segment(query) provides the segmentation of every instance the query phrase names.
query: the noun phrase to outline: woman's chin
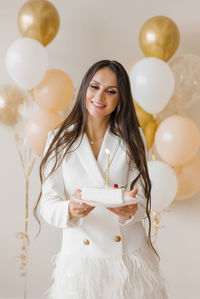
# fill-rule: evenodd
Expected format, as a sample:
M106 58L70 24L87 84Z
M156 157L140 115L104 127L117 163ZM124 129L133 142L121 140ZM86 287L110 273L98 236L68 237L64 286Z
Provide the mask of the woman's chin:
M104 118L105 116L106 115L102 115L104 114L100 111L88 111L88 115L93 118Z

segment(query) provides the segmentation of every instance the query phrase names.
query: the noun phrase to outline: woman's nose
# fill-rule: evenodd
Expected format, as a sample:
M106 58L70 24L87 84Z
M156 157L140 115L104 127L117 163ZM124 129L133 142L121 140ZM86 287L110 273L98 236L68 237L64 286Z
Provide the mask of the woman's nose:
M99 100L103 100L105 96L104 95L104 91L99 89L96 94L95 97L95 98Z

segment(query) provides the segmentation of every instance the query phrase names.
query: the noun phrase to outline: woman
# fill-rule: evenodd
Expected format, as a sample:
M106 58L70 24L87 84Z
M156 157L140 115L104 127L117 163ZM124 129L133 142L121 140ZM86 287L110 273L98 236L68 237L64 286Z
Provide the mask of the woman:
M115 61L104 60L96 63L89 69L83 79L74 108L59 129L49 133L45 151L40 170L42 189L39 199L35 208L35 216L38 203L40 208L40 214L47 223L62 229L63 239L60 252L54 257L55 269L53 273L54 282L48 293L48 298L59 299L161 299L168 298L159 272L157 257L152 246L150 236L150 195L151 185L147 168L144 140L136 115L133 104L128 76L122 65ZM142 200L137 204L130 204L119 208L93 207L76 199L81 199L81 188L86 187L105 187L106 165L105 147L110 150L110 186L116 184L120 187L126 186L126 195L133 197L138 196ZM149 221L149 236L147 237L142 222L146 215Z

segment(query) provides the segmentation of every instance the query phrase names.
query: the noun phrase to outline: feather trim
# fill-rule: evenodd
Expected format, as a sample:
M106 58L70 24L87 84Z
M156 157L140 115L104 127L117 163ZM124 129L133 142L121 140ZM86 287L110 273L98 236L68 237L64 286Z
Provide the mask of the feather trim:
M61 252L56 255L52 258L52 263L55 267L52 277L54 281L53 285L46 292L47 297L50 299L168 299L163 278L159 268L157 258L149 246L145 247L141 248L128 255L123 255L122 257L100 258L95 258L75 257L69 256Z

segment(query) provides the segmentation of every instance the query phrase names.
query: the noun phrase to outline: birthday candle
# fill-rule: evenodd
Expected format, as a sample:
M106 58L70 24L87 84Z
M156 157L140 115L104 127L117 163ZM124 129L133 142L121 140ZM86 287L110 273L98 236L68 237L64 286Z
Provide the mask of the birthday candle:
M105 151L107 155L107 166L106 181L106 186L108 189L109 183L109 171L110 157L110 153L109 149L106 148Z

